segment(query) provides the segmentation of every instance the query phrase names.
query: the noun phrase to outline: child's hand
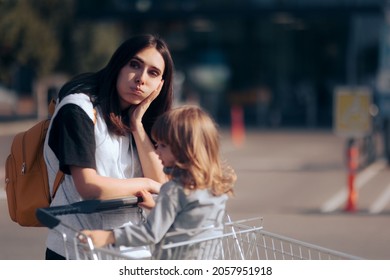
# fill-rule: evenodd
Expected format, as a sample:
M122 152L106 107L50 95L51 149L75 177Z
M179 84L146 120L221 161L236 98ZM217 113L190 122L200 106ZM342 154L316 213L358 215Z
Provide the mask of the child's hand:
M81 233L89 237L92 241L95 247L103 247L110 244L114 244L115 242L115 237L113 232L112 231L100 230L83 230ZM86 241L87 240L81 239L81 241L85 243Z
M155 202L153 197L151 193L145 190L141 190L143 191L138 192L136 196L142 198L142 202L139 203L139 206L146 207L144 208L150 209L154 207L155 206Z

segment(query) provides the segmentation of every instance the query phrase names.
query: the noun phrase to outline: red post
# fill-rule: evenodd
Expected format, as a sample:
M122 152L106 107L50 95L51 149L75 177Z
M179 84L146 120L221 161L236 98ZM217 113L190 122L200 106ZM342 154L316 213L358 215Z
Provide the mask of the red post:
M354 140L350 140L348 147L348 196L345 211L352 212L356 211L357 209L356 205L357 201L358 194L355 188L355 179L359 164L359 155L358 148L355 141Z
M240 147L244 142L245 137L245 133L244 116L242 106L234 105L233 105L231 109L231 134L232 140L235 146Z

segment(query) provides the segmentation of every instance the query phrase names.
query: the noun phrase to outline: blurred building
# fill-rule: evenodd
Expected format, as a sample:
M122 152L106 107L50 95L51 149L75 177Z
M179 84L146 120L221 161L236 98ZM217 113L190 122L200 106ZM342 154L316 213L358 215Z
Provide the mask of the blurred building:
M380 32L383 21L383 0L163 0L120 0L100 1L98 6L94 0L78 1L78 17L84 19L120 21L124 29L128 31L129 35L146 32L158 33L167 40L171 48L180 78L177 93L180 102L198 102L215 116L220 123L228 123L230 118L230 106L234 104L243 105L247 125L267 127L328 127L332 125L334 87L340 85L371 85L375 78L378 66L378 53Z

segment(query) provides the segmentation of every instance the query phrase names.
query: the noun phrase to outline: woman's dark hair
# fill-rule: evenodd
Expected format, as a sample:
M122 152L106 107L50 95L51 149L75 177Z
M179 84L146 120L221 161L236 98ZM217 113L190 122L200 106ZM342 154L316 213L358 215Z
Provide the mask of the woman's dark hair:
M128 121L123 121L128 117L121 110L116 86L118 76L120 71L137 53L146 48L151 47L155 48L163 57L165 64L165 68L162 77L164 83L159 95L150 105L143 117L143 124L148 135L150 136L151 128L156 118L163 113L171 108L173 99L173 77L174 67L171 55L166 43L159 37L147 34L145 35L137 35L123 42L115 52L106 66L96 73L85 73L77 76L63 86L59 93L60 100L65 96L72 93L86 93L92 98L95 105L99 105L101 109L110 132L120 135L124 135L130 131Z

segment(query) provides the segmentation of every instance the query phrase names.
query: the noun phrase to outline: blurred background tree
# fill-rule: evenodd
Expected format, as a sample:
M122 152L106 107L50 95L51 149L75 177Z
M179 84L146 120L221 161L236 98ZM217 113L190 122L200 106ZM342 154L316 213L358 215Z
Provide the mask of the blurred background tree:
M0 78L7 84L11 83L11 78L12 69L18 65L28 65L33 68L38 76L46 74L55 68L61 51L59 42L55 34L56 29L50 24L51 18L47 15L43 17L40 13L45 13L45 10L38 10L44 4L39 2L51 2L49 1L34 1L21 0L17 1L2 1L0 13L0 37L1 59ZM52 1L56 3L61 1Z
M12 86L12 74L15 67L26 66L33 68L38 79L54 72L64 72L71 75L86 71L95 71L106 64L109 58L122 39L120 29L115 23L105 22L98 23L86 20L80 21L75 18L76 5L74 0L0 0L0 82L8 86Z
M112 55L122 40L120 29L116 23L110 22L84 22L78 25L77 29L74 30L72 38L72 44L74 49L73 54L73 69L77 69L77 72L86 72L95 71L105 66Z

